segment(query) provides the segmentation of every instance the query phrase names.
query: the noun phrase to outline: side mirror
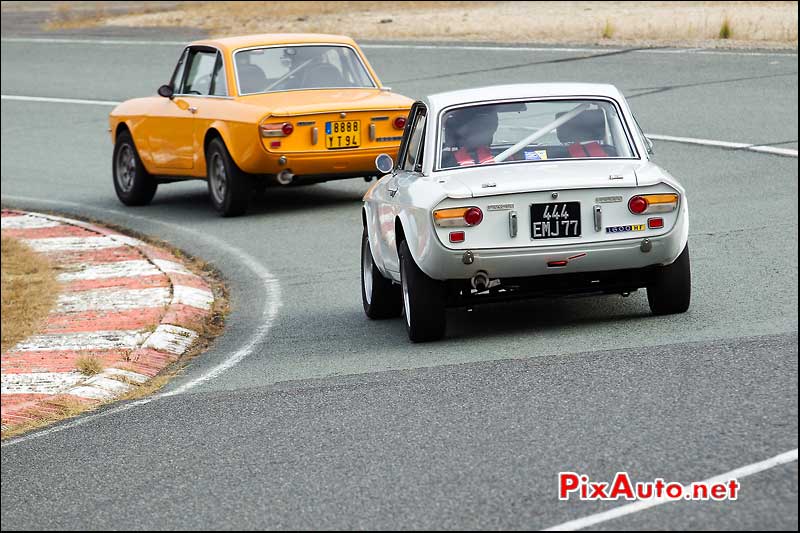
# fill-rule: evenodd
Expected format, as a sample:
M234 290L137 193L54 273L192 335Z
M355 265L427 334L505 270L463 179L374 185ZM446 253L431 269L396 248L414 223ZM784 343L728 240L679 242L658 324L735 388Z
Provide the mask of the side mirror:
M649 154L651 155L654 154L654 144L652 140L645 136L644 138L646 143L648 155Z
M160 96L167 98L172 98L174 94L174 90L173 89L170 85L166 84L161 86L160 86L157 91Z
M376 157L375 163L376 167L382 174L386 174L392 171L394 167L394 162L391 156L387 154L381 154Z

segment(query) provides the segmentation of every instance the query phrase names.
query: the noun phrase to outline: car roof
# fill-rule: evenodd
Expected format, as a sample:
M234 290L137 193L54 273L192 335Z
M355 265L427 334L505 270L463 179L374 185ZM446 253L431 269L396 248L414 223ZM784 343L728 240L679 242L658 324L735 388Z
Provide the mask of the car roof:
M352 38L341 35L317 34L291 33L283 34L262 34L237 36L214 39L206 39L193 42L192 45L210 45L231 52L241 48L287 44L312 44L321 43L343 44L355 46L355 42Z
M622 94L615 86L608 84L576 83L542 83L499 85L444 92L431 95L424 99L429 108L435 111L455 105L477 102L507 100L527 98L548 97L595 96L611 98L617 100L622 99Z

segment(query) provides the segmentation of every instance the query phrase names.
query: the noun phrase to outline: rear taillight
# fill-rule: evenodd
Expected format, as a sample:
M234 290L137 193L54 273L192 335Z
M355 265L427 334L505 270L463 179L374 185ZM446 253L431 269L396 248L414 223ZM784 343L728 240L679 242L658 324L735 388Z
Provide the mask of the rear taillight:
M672 193L666 193L664 194L658 194L638 195L630 198L628 205L630 212L637 215L642 214L664 213L673 211L678 207L679 195Z
M480 224L483 219L483 214L480 208L476 207L464 207L462 208L450 208L437 210L433 213L435 223L440 227L452 227L475 226Z
M279 122L275 123L261 123L259 127L261 132L262 137L282 137L290 135L294 130L294 126L288 122Z
M646 210L648 205L646 200L640 196L633 196L629 201L628 206L631 213L636 214L642 214Z
M471 226L477 225L481 223L483 219L483 214L481 210L476 207L468 209L464 215L464 219L467 224Z
M648 218L648 228L651 229L660 229L664 227L664 222L663 218L659 217Z
M406 122L406 117L396 117L393 122L393 125L395 129L402 130L405 128Z

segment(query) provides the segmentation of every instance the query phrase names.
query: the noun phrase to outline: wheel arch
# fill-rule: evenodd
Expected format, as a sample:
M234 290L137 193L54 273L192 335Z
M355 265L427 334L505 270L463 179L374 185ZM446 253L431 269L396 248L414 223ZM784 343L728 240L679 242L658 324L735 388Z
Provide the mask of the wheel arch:
M126 131L132 134L131 129L125 121L119 121L114 130L114 136L111 143L115 144L120 134Z
M202 150L198 150L197 159L198 168L206 168L206 154L210 143L213 139L218 138L222 141L229 155L237 167L241 170L245 169L244 161L241 160L242 152L241 147L236 145L236 136L231 131L229 126L226 122L219 120L214 120L207 128L203 136Z

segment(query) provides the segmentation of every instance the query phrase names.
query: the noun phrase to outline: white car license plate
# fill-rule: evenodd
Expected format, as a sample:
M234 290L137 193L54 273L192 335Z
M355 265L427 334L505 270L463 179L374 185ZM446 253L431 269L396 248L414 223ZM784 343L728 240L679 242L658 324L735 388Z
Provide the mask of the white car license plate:
M580 214L580 202L555 202L557 203L531 204L531 231L532 239L564 238L571 237L580 237L581 233Z

